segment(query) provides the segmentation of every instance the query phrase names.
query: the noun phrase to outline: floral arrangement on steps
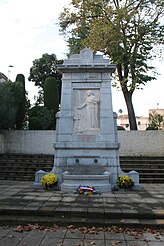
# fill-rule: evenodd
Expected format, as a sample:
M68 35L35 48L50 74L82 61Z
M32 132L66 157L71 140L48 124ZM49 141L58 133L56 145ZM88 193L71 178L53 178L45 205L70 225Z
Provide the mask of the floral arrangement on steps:
M51 173L44 175L41 179L41 183L43 188L48 189L48 188L52 188L57 185L58 178L56 174L52 173Z
M88 195L97 194L97 192L95 188L96 187L84 185L83 186L81 185L77 188L77 192L80 194Z
M134 185L134 183L131 177L124 175L120 176L117 178L117 184L118 188L123 189L127 189L125 190L132 188Z

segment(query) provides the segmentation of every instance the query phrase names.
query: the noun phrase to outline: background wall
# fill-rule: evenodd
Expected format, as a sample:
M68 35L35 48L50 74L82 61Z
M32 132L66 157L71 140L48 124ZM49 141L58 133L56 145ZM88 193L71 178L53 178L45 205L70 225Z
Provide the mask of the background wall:
M119 131L118 134L120 145L121 143L120 154L122 156L164 156L164 131Z
M26 130L18 130L14 131L13 130L9 131L1 131L4 136L4 153L12 153L31 154L42 154L40 153L47 154L54 154L53 143L55 139L55 131L42 131L36 130L38 131Z
M0 153L10 153L33 154L54 154L53 144L55 140L55 131L38 131L40 130L35 131L29 130L31 131L25 130L21 131L17 130L17 131L10 130L8 131L1 131L0 136ZM164 131L118 131L118 138L121 145L120 150L120 155L123 156L164 156Z
M3 153L4 151L4 134L3 136L0 132L0 153Z

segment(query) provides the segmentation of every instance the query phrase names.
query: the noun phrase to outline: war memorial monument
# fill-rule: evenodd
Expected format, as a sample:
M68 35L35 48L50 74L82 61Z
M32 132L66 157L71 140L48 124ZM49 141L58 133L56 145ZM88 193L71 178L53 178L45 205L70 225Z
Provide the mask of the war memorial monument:
M119 154L119 148L116 119L117 115L113 112L111 86L112 75L115 71L116 67L114 64L110 64L109 60L100 55L94 54L92 50L85 48L78 54L71 55L69 59L65 60L63 64L57 67L62 74L62 84L61 107L60 111L56 114L57 122L56 129L56 133L54 145L54 165L51 172L57 174L58 178L58 189L67 192L75 192L79 185L89 185L93 186L100 192L110 192L116 185L117 176L126 174L120 169ZM134 171L127 173L133 180L134 184L133 189L140 190L139 178L139 174ZM40 187L40 179L46 173L43 171L36 172L34 187Z

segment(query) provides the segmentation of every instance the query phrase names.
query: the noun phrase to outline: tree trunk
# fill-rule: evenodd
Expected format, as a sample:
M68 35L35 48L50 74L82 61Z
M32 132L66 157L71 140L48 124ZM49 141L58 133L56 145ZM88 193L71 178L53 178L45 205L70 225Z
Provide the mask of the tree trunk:
M137 126L135 114L132 102L132 97L133 91L128 91L127 86L128 71L128 67L126 65L126 70L124 67L124 73L125 77L123 77L122 66L121 64L117 64L117 70L120 83L124 97L126 104L128 112L129 122L130 126L130 130L137 130Z
M128 91L123 91L124 98L127 106L129 121L130 126L130 130L137 130L137 126L135 114L132 101L132 93Z

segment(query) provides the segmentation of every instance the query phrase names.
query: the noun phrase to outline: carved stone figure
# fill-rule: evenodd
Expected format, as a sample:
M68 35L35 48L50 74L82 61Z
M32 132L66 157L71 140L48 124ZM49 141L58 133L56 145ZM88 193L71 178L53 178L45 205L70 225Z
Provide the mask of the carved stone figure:
M88 90L87 93L87 97L83 104L78 107L77 108L77 109L79 113L79 124L78 128L79 132L81 128L82 131L86 130L90 130L97 129L99 128L98 115L98 106L99 98L97 98L91 90ZM83 112L80 113L80 112L83 108L84 109ZM83 113L85 112L85 114Z

